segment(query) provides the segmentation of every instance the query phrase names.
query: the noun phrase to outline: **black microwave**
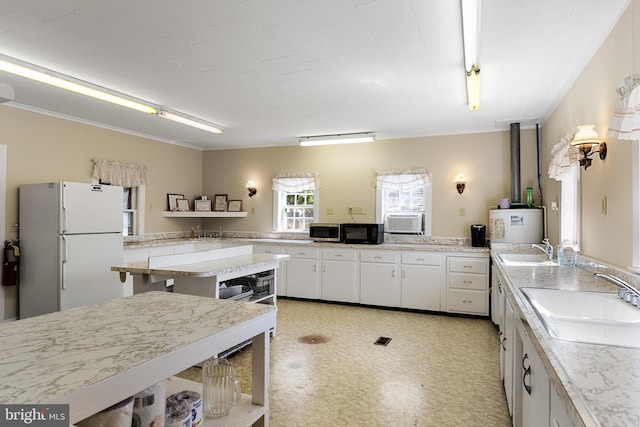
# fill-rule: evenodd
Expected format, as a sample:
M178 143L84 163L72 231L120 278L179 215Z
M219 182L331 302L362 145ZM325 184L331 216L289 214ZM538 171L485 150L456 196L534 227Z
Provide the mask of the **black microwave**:
M341 224L341 235L343 243L358 244L382 244L384 240L384 224L367 224L347 223L345 224Z

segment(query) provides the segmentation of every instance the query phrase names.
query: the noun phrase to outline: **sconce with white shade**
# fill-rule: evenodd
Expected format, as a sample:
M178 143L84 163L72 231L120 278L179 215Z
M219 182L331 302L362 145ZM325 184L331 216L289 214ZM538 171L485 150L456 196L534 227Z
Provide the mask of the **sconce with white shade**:
M299 139L300 146L334 145L337 144L363 143L375 141L375 134L371 132L361 132L359 133L336 134L332 135L306 136Z
M454 183L456 184L456 188L459 194L462 194L466 186L467 180L467 179L464 174L460 173L455 177Z
M607 145L599 137L598 133L594 130L595 125L583 125L578 126L578 130L571 142L571 145L577 148L581 154L581 157L579 161L580 167L584 167L585 170L592 165L592 161L591 156L598 152L601 160L605 160L607 153Z
M248 193L249 197L253 197L257 192L256 184L251 180L249 180L245 185L245 186L248 191Z

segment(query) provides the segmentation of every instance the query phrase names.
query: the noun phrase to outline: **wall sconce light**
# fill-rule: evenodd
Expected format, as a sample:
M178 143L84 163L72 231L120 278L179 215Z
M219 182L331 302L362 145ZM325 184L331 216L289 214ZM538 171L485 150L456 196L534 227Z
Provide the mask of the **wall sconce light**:
M462 194L466 186L467 180L463 173L459 173L456 177L454 181L456 184L456 188L459 194Z
M252 181L250 180L246 183L245 187L247 188L249 197L253 197L257 192L256 184Z
M599 158L602 160L606 159L607 149L606 143L599 138L597 131L594 130L595 125L582 125L578 127L578 131L571 142L571 145L577 148L582 155L579 161L580 167L584 167L585 170L592 165L592 161L591 156L596 153L599 153Z

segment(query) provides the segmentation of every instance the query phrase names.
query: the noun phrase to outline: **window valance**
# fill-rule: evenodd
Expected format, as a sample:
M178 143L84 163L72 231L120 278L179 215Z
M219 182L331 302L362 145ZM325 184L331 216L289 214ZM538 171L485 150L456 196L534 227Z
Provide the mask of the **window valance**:
M147 169L146 166L130 163L97 159L94 159L92 177L108 183L112 185L116 185L126 187L136 187L148 183Z
M376 188L383 190L394 190L409 191L430 184L432 181L430 172L423 168L417 168L419 169L403 170L386 170L376 172Z
M574 164L578 163L579 159L579 153L577 149L570 144L575 134L575 132L568 134L552 147L551 152L552 158L549 165L548 174L549 178L560 181L563 174Z
M317 189L320 188L320 182L319 173L284 173L276 175L273 179L273 190L291 193Z
M613 114L609 125L608 136L620 140L640 140L640 74L635 74L626 77L616 91L621 97Z

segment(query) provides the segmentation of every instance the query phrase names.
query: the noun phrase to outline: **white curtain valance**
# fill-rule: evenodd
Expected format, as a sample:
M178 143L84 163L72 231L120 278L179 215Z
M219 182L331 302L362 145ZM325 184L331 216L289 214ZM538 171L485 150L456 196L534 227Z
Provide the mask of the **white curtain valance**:
M394 190L409 191L426 185L432 183L431 174L426 169L420 168L419 169L405 170L386 170L376 172L376 188L383 190Z
M640 74L634 74L625 78L621 85L616 91L621 97L613 114L609 125L608 136L620 140L640 140Z
M291 193L317 189L320 188L320 179L318 173L284 173L276 175L273 179L273 190Z
M93 171L92 176L97 179L110 184L126 187L136 187L148 183L148 179L146 166L136 164L114 161L95 159L93 161Z
M551 152L552 158L549 165L548 174L549 178L560 181L562 176L571 166L579 161L579 153L577 149L570 144L575 134L575 132L568 134L552 147Z

